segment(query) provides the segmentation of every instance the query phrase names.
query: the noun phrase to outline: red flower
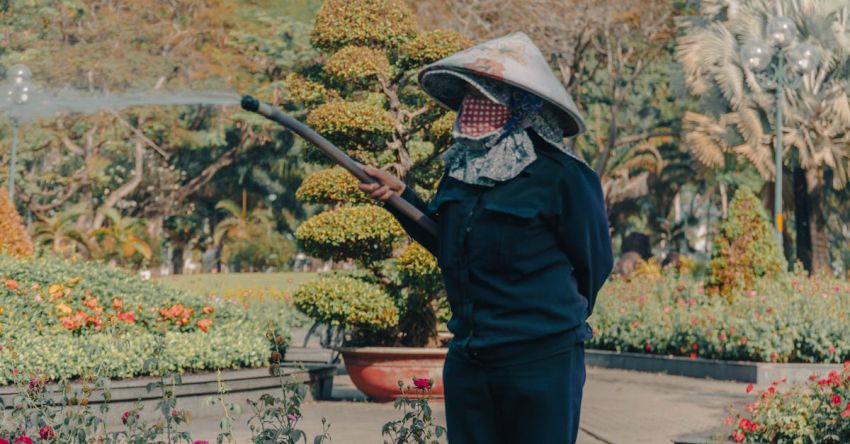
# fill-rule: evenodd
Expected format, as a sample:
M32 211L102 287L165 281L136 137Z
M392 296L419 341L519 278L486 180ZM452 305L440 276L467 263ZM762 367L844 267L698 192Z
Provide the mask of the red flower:
M697 359L697 354L695 353L691 353L690 355L690 359Z
M813 373L813 374L808 377L809 381L814 381L818 380L818 375Z
M433 385L433 381L427 378L414 378L413 381L416 388L424 391L425 390L429 390L431 389Z
M131 413L130 411L126 411L122 414L121 419L122 423L125 425L127 424L130 418ZM134 417L134 422L139 420L139 414L135 411L133 415Z
M749 430L750 432L754 432L758 430L759 429L759 425L757 423L753 422L750 423Z
M750 428L751 422L748 418L743 418L739 421L739 425L738 423L739 428L743 429L745 430Z
M16 290L18 287L18 282L13 279L6 279L5 278L4 283L7 288L11 290Z
M696 343L692 343L691 349L696 350L698 349L698 345Z
M652 345L648 343L645 345L645 349L648 351L652 351L653 349Z
M743 432L739 430L736 430L732 432L732 439L736 442L742 442L745 438L745 436Z
M724 421L724 425L726 425L728 426L733 424L734 420L735 419L731 416L727 416Z
M46 425L40 429L39 432L39 436L44 440L50 440L54 438L55 437L55 433L53 429L50 425Z
M751 393L754 387L752 383L748 385L746 389L746 393Z
M7 440L3 438L0 438L0 444L9 444L11 443Z
M128 324L133 324L137 321L136 320L134 312L126 312L122 313L117 314L118 321L119 320Z
M837 406L841 404L842 403L842 399L840 395L834 394L831 398L830 400L832 404Z
M29 437L25 435L23 435L15 439L14 443L17 444L33 444L33 440Z

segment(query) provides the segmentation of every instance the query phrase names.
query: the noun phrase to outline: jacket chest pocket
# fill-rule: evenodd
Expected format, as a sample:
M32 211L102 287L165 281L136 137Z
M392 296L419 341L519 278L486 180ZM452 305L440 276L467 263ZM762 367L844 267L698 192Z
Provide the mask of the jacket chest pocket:
M509 270L513 269L515 264L532 257L542 249L541 245L546 229L540 217L540 210L534 207L505 204L494 202L484 202L481 216L479 233L486 236L490 244L482 248L481 262L487 269Z
M452 261L457 256L458 228L458 223L461 203L464 198L464 194L459 190L453 189L449 189L437 194L428 205L429 211L438 214L438 231L440 234L437 240L437 258L440 269L454 268Z

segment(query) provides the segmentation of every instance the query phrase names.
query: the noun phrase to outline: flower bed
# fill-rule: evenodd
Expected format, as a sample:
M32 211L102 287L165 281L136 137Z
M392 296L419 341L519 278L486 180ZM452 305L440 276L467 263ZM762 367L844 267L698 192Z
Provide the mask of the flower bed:
M289 304L282 300L269 300L251 305L191 294L142 280L99 263L69 262L53 259L22 260L0 255L0 383L9 383L13 369L26 373L39 373L54 381L82 376L127 377L151 374L149 360L155 355L162 371L184 371L262 366L268 363L268 348L264 335L269 321L277 322L290 318Z
M701 281L686 276L680 277L673 275L640 278L632 281L612 280L603 289L590 322L594 329L594 337L588 345L597 349L717 359L768 362L838 363L850 358L850 337L846 333L850 308L850 283L824 278L811 278L789 274L767 281L758 282L755 290L737 292L729 298L706 294Z
M734 441L755 443L770 442L813 442L825 444L850 442L850 362L844 362L843 371L832 371L825 375L812 374L807 384L796 384L785 390L782 381L775 381L764 390L756 390L751 383L746 390L753 399L745 405L745 412L728 416L725 421L725 425L733 427L729 437Z

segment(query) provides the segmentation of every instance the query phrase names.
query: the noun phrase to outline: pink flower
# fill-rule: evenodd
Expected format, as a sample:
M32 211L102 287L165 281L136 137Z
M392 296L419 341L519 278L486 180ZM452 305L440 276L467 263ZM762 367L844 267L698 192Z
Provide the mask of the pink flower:
M29 437L25 435L22 435L14 440L14 444L33 444L33 440Z
M831 398L830 400L832 404L837 406L841 404L842 403L842 399L840 395L834 394Z
M3 438L0 438L0 444L9 444L11 443L7 440Z
M209 442L205 440L197 440L199 441L194 441L193 444L209 444Z
M724 421L724 425L726 425L728 426L733 424L734 420L735 419L731 416L727 416Z
M695 353L691 353L690 355L690 359L697 359L698 355Z
M433 381L427 378L414 378L413 383L414 381L414 385L417 389L424 390L429 390L431 389L433 385Z
M751 393L754 387L754 386L752 383L748 385L746 389L746 393Z
M54 438L55 437L55 433L53 429L50 425L46 425L40 429L39 432L39 436L44 440L50 440Z
M829 346L828 351L830 354L834 354L836 351L836 349L833 345Z

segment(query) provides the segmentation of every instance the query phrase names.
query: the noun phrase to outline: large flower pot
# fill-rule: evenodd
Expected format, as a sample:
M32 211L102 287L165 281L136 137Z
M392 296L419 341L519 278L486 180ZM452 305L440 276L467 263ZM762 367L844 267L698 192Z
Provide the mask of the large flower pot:
M406 386L413 386L412 378L427 378L432 379L434 383L430 396L441 399L443 395L442 370L447 352L446 348L369 347L368 347L340 349L347 372L355 386L373 400L384 402L392 400L402 395L398 385L399 380L404 381Z

